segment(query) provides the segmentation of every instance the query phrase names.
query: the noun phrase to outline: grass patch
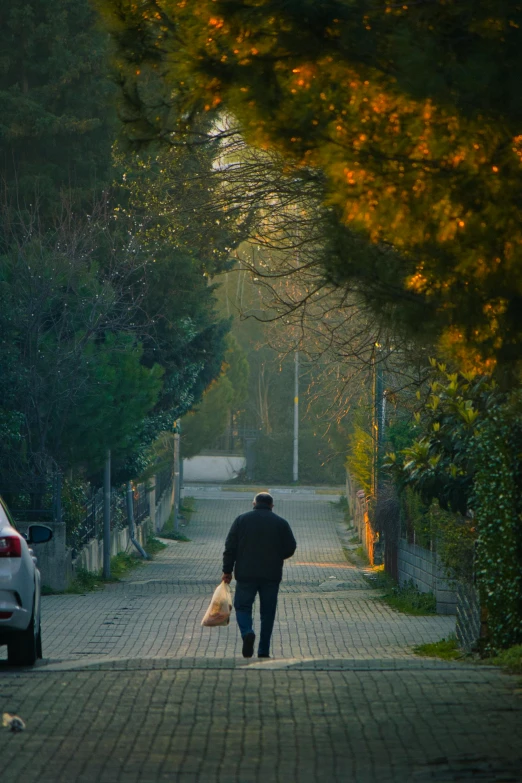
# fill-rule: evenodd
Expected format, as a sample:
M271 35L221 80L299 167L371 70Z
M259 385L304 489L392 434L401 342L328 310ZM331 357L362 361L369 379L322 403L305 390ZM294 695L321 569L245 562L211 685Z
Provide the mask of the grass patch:
M130 553L122 552L111 558L111 579L105 579L102 575L102 571L91 572L83 568L77 569L75 578L70 584L65 591L57 591L47 586L42 586L42 592L43 596L66 594L83 594L87 592L92 592L104 586L104 584L117 582L125 575L145 562L137 553ZM168 546L153 536L149 536L144 547L149 557L153 557Z
M159 534L161 538L183 542L189 542L191 538L189 538L179 531L174 531L174 519L175 513L173 508L171 513L165 524ZM193 503L189 503L188 510L185 515L188 521L190 517L189 515L193 513L195 509L195 498L186 498L184 502L189 501L193 501ZM180 508L183 510L183 506Z
M445 660L456 660L464 657L463 651L459 648L458 643L455 637L449 637L448 639L444 638L437 642L418 645L412 648L414 653L423 657L433 657Z
M352 520L349 507L348 501L345 495L341 494L338 501L328 501L330 505L339 510L340 510L343 515L343 519L346 525L349 527L352 525Z
M187 523L190 522L192 515L196 509L196 500L193 496L188 496L183 498L180 509L181 512L186 519Z
M353 565L360 567L369 565L369 560L367 554L362 546L357 547L355 550L347 547L343 546L343 552L346 559L349 562Z
M482 660L482 663L498 666L508 673L522 675L522 645L517 645L499 652L496 656L488 658Z
M359 545L354 551L355 556L366 565L370 565L370 561L366 552L363 546Z
M42 585L41 588L41 595L44 596L55 595L60 594L60 591L57 591L50 587L46 585Z
M190 541L190 539L179 531L175 531L174 527L175 517L175 512L173 508L159 535L163 538L186 542ZM184 526L190 522L193 513L195 513L196 507L196 499L190 495L184 498L180 507L180 512L186 521L182 526Z
M103 585L107 580L102 579L101 572L91 572L82 568L77 569L75 578L64 592L67 594L82 594L87 592L91 592L103 586Z
M153 558L157 554L163 550L167 548L167 545L154 536L149 535L145 544L144 548L148 555ZM140 558L139 563L144 562Z
M161 537L170 540L174 540L180 542L186 543L192 540L180 532L170 531L172 532L161 532Z
M111 581L117 581L129 572L143 563L143 559L133 553L122 552L111 558L110 564L111 572Z
M122 577L135 568L139 566L144 562L142 558L134 554L122 552L111 558L110 564L111 570L111 576L108 580L104 578L101 571L95 572L91 572L85 569L81 568L77 570L75 579L71 583L65 591L65 593L72 594L82 594L87 592L91 592L101 587L105 584L119 581Z
M378 599L396 610L405 614L421 616L426 615L436 614L436 597L431 593L425 593L420 591L411 580L400 587L382 568L378 571L374 571L367 579L371 586L382 591Z
M444 638L437 642L419 645L412 648L414 653L420 656L429 657L434 657L446 660L456 660L465 658L469 661L481 665L492 665L497 666L507 673L518 675L522 675L522 645L517 645L501 651L496 655L491 657L480 658L476 655L467 655L458 645L456 638L452 636L447 639Z

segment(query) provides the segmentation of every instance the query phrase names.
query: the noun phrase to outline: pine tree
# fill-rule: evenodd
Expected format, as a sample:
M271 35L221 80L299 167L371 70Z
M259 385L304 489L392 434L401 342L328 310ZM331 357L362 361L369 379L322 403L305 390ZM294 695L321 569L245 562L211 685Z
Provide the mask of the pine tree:
M198 3L144 2L137 8L126 0L99 0L98 4L116 42L125 118L130 140L177 139L197 109L232 112L250 141L276 150L302 167L316 168L326 175L325 201L331 213L330 252L325 264L329 278L340 285L356 284L378 313L385 313L414 333L427 323L440 341L440 347L468 363L509 365L520 360L522 329L521 215L518 196L521 182L522 136L519 131L522 108L517 78L521 65L522 5L504 0L472 0L406 4L307 0L249 2L204 0Z
M77 207L90 205L110 183L111 149L115 133L114 85L109 78L108 49L108 34L98 26L95 12L87 0L4 0L0 15L0 168L4 185L16 205L23 208L38 203L41 215L54 215L62 208L64 194Z

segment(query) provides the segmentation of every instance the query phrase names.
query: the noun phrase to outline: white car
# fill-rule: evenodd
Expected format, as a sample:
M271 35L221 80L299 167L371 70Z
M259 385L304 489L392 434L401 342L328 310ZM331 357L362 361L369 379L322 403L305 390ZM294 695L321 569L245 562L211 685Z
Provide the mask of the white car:
M36 557L28 545L49 541L53 534L49 527L37 524L29 525L26 537L19 532L2 499L0 497L0 645L8 644L8 662L13 665L32 666L42 655L42 647L40 617L40 573L36 565Z

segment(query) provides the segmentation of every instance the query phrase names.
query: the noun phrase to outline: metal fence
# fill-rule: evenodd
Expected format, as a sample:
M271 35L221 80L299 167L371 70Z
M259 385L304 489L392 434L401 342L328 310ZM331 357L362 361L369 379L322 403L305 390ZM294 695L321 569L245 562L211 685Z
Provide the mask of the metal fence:
M145 483L141 483L133 486L133 496L134 518L135 524L139 524L150 514L149 497L149 488Z
M83 506L83 514L78 522L66 517L66 544L71 548L73 557L93 538L101 539L103 531L103 515L104 497L103 488L96 490L91 490L89 494L85 499ZM126 502L124 487L111 490L111 530L124 528L127 524ZM147 502L147 513L141 519L148 515L148 499Z
M5 501L15 521L24 523L31 522L62 522L62 479L59 473L46 477L24 477L23 479L0 483L0 494ZM93 538L101 539L103 531L103 512L104 500L102 487L96 490L89 488L84 497L65 504L66 544L72 549L73 557ZM112 488L111 495L111 529L123 529L127 524L126 487ZM144 482L133 485L134 520L137 525L150 515L150 494L153 484ZM171 466L159 470L156 479L156 501L171 485L173 476Z
M157 503L165 491L171 488L173 480L173 471L171 467L167 467L159 471L156 475L156 483L155 485L156 493L155 495Z

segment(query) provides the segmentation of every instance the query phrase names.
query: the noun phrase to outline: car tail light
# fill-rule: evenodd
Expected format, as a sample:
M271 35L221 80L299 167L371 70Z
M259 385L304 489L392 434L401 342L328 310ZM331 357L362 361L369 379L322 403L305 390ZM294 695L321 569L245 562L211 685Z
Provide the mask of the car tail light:
M13 536L4 537L0 537L0 557L21 557L22 551L21 543L21 539L17 537Z
M0 620L6 620L11 618L13 614L13 612L0 611Z

